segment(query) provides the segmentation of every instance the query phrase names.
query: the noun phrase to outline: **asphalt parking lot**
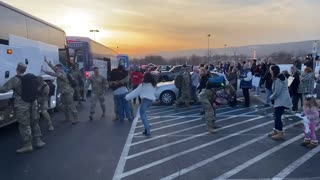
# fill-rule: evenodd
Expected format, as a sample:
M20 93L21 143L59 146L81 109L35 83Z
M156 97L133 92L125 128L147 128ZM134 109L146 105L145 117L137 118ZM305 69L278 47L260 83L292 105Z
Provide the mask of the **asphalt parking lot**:
M152 137L146 137L142 135L144 129L142 123L138 120L133 122L113 178L118 179L193 179L268 179L307 178L320 179L320 172L316 170L320 168L320 146L312 150L299 146L304 136L298 118L288 115L283 116L284 125L286 137L286 141L273 141L266 135L273 129L273 119L272 115L273 109L264 107L259 105L254 105L250 108L245 108L238 106L233 108L225 106L217 110L217 124L222 125L222 128L216 130L214 134L207 133L204 121L199 113L201 106L193 106L192 109L181 108L176 111L171 107L165 106L152 106L148 112L148 116L152 127L151 131Z

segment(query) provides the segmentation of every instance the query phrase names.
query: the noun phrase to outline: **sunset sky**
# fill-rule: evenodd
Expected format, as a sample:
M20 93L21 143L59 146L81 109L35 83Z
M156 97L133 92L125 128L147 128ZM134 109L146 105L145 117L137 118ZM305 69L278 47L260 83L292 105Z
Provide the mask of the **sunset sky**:
M5 2L60 27L66 31L67 35L93 37L93 33L88 32L91 28L101 30L96 35L96 40L101 43L116 50L117 45L120 53L127 53L132 55L145 54L162 51L170 51L188 49L207 48L208 34L211 33L210 41L211 47L219 48L226 44L233 46L267 43L287 42L320 39L320 25L319 21L320 15L320 0L89 0L52 0L48 1L38 0L5 0Z

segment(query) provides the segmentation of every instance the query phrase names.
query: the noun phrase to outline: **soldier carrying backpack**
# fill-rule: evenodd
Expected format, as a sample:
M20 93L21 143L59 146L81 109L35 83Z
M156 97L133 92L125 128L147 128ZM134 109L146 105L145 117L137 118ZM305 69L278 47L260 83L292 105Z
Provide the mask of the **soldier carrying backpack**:
M200 101L205 113L204 114L204 120L205 118L207 124L208 130L210 133L214 133L215 129L219 128L221 127L216 124L216 110L220 105L225 104L226 104L232 101L234 96L235 96L235 91L232 85L225 85L225 81L223 76L217 76L219 77L215 77L209 78L206 89L203 90L199 95L199 101Z
M2 86L0 86L0 93L5 93L11 90L15 91L14 92L14 101L15 115L19 124L19 131L21 136L24 143L23 147L15 151L18 153L24 153L33 151L33 139L35 142L35 147L40 148L44 147L45 145L41 138L42 134L39 125L39 117L37 111L37 102L36 104L37 92L33 88L37 89L38 84L36 76L32 74L24 74L27 68L26 64L19 63L16 69L17 75L11 78Z

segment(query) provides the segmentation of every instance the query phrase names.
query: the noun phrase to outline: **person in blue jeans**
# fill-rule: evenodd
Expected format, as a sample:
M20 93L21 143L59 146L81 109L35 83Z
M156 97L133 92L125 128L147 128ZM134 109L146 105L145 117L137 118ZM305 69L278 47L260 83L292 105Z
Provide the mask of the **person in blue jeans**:
M119 113L119 117L120 121L124 121L125 116L130 122L133 118L131 115L131 107L129 103L125 98L125 97L127 94L127 92L126 92L124 93L123 93L116 95L117 102L117 106Z
M147 117L146 112L150 106L151 106L153 101L156 100L155 94L156 90L156 82L152 75L149 72L144 75L144 77L143 82L135 89L133 91L126 95L125 99L128 101L139 96L142 100L142 101L139 107L139 111L141 120L144 126L145 130L143 133L144 135L149 136L151 135L149 122L148 121Z

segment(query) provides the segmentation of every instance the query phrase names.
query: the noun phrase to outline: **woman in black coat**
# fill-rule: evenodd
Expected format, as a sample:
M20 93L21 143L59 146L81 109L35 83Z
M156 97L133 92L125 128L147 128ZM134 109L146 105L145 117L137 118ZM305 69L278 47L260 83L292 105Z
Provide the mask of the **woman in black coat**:
M298 111L298 107L299 99L302 99L302 94L298 93L299 86L300 82L300 73L298 69L294 66L292 66L291 69L291 77L295 78L289 87L289 92L292 99L292 105L293 103L292 111Z

